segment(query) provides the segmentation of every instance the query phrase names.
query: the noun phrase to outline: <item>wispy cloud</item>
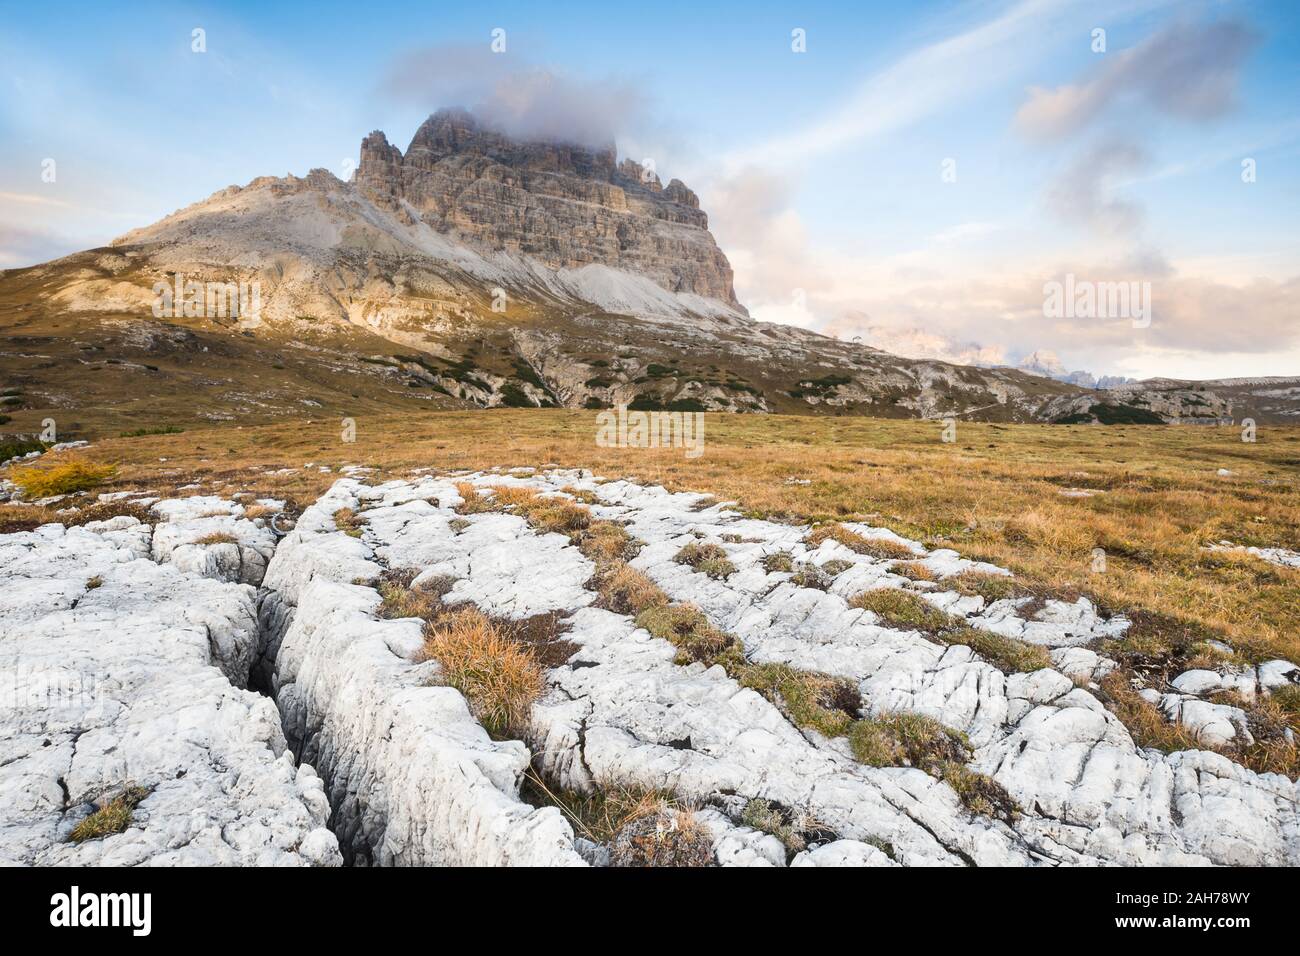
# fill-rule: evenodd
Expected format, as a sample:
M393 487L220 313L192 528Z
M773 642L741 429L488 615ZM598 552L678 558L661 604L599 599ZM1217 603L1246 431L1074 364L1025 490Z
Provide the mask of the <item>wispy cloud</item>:
M1017 113L1017 124L1029 135L1043 139L1063 139L1079 133L1115 108L1136 106L1195 122L1219 117L1230 111L1235 103L1241 65L1256 42L1255 34L1239 21L1229 20L1200 24L1175 22L1131 49L1106 54L1093 74L1085 81L1050 89L1031 87L1029 98Z
M1020 0L992 19L911 52L861 81L850 95L811 122L784 135L737 150L724 157L725 166L733 172L751 166L782 167L796 164L909 124L957 104L1006 79L1023 65L1022 50L1033 47L1063 17L1086 6L1100 16L1117 15L1166 5L1169 0L1156 0L1086 4L1073 0Z

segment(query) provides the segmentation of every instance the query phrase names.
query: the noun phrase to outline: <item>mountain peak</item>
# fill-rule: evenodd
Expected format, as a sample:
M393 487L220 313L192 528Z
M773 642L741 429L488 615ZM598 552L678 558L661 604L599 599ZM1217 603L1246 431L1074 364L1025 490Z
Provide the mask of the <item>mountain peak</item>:
M547 140L518 140L485 125L465 109L443 109L431 115L418 129L405 153L389 143L383 132L373 132L363 139L356 185L368 199L405 215L413 215L434 229L487 252L506 251L529 256L554 269L599 265L643 275L667 291L689 293L719 300L738 309L731 266L708 230L708 219L693 191L676 178L664 187L654 167L628 159L618 164L615 143L599 148Z

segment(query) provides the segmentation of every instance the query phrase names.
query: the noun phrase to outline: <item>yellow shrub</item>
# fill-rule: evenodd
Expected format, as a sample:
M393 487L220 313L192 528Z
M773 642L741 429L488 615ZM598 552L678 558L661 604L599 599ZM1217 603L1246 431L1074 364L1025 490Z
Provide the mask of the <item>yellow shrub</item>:
M103 465L80 461L70 461L47 467L35 467L17 468L12 471L11 478L17 484L26 500L31 500L89 490L116 476L117 470L114 465Z

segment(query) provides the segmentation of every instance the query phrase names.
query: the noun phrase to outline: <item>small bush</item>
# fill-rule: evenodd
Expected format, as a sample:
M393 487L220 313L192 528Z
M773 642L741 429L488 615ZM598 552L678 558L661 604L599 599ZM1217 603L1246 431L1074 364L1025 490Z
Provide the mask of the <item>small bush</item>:
M124 832L129 826L132 820L134 810L151 792L146 788L130 786L110 800L101 804L99 808L77 824L69 835L70 842L79 843Z
M46 442L34 439L15 438L0 440L0 464L15 458L35 452L42 452L48 447ZM9 419L5 416L0 416L0 424L4 424Z
M116 475L117 469L112 465L101 465L77 460L46 467L14 468L10 477L20 489L24 498L30 500L90 490L101 485Z
M441 666L443 680L465 696L473 713L489 733L498 738L523 736L533 704L544 690L543 671L527 648L514 641L478 610L467 609L443 614L426 626L422 659L436 660Z

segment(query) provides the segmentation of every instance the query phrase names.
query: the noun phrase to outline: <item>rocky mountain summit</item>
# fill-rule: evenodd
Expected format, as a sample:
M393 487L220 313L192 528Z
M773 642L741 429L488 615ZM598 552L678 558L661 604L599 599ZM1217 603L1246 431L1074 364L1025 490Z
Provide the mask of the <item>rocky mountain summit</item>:
M687 292L719 300L743 312L733 288L731 267L708 230L708 220L695 193L675 178L664 188L656 172L628 158L617 164L614 143L600 150L554 143L521 143L483 127L464 110L443 110L430 117L416 132L405 155L376 130L363 140L356 183L363 195L405 220L413 216L435 229L490 252L504 250L529 256L555 269L600 264L642 275L671 292Z

